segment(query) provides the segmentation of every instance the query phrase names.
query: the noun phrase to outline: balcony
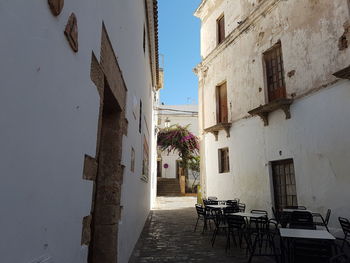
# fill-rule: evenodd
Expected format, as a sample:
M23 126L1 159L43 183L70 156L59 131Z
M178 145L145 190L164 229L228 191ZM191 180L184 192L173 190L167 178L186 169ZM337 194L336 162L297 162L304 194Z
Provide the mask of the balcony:
M220 130L225 130L226 132L227 137L230 137L230 129L232 125L232 123L219 123L215 125L207 128L203 130L207 133L209 132L212 133L215 137L216 142L218 139L218 135Z
M262 105L248 112L250 115L254 116L258 116L263 120L264 126L268 126L268 116L270 113L280 109L284 111L287 120L291 118L290 110L290 106L293 102L293 99L289 99L283 98L284 99L280 99L276 100L264 105Z

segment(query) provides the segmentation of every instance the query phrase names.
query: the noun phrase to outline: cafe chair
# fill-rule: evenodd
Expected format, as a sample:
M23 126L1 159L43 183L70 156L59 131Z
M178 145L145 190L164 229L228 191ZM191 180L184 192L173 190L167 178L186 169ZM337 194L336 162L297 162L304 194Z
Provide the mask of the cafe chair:
M326 215L325 219L320 213L312 213L313 217L317 219L318 218L322 221L317 221L317 220L313 223L317 226L321 226L325 227L328 232L329 232L328 225L331 213L331 209L328 209Z
M197 213L197 219L194 230L195 233L199 220L203 221L203 227L202 232L203 234L204 230L207 230L207 226L209 221L209 225L210 229L211 227L210 221L214 219L213 218L206 210L202 205L198 204L195 205L195 206Z
M230 247L230 245L231 237L236 247L237 245L236 237L238 237L239 244L242 249L242 244L243 238L249 247L249 243L247 237L248 232L247 231L247 227L246 222L243 217L235 215L228 215L226 216L227 228L227 235L226 248L226 252Z
M303 229L316 229L316 227L313 221L313 217L311 213L310 212L302 211L293 211L291 214L290 218L290 222L289 226L290 228Z
M339 217L338 219L343 231L344 235L343 241L341 246L341 250L343 251L345 243L347 243L350 247L350 222L347 218Z
M214 209L210 211L212 212L211 213L214 221L215 227L212 237L211 242L213 248L216 238L216 237L220 231L228 232L227 231L227 226L225 218L221 210L222 209Z

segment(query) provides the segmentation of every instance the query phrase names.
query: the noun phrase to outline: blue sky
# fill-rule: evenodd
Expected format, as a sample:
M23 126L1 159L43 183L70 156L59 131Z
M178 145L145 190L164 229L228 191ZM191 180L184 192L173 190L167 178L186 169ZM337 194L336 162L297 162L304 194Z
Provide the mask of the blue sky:
M192 70L200 61L200 20L192 15L202 0L158 0L159 18L159 42L160 66L164 68L165 79L164 82L164 88L160 94L161 98L160 101L168 105L187 104L194 102L198 104L198 79ZM164 65L163 62L162 55L164 55Z

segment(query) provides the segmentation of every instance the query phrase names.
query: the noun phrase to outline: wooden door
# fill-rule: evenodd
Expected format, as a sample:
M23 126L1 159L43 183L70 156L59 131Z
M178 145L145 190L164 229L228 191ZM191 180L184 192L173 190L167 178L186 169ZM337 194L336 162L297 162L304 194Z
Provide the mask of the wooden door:
M264 54L264 57L266 69L266 78L267 82L268 98L269 102L282 98L286 98L286 90L284 76L283 60L282 53L281 45L278 44L269 51Z
M228 121L228 114L227 95L227 87L226 83L223 84L217 87L217 123L227 123Z
M293 159L288 159L286 160L272 162L272 171L274 192L274 196L275 208L280 211L287 206L298 206L297 198L296 185Z

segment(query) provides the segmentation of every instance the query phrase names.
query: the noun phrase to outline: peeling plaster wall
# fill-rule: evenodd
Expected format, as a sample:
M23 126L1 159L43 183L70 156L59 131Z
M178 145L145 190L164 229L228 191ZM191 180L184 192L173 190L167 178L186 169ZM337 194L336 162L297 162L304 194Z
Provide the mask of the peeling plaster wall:
M263 56L262 54L276 43L281 40L284 63L285 77L288 97L297 97L318 89L337 79L332 74L348 65L350 58L349 48L339 52L338 41L345 31L343 26L349 19L349 13L346 1L333 1L319 0L319 5L314 5L312 1L280 1L274 9L258 22L246 30L227 46L226 41L222 45L227 47L217 54L213 50L211 55L203 60L203 66L208 67L207 77L205 81L206 89L203 103L206 105L206 116L204 128L209 127L216 124L215 91L215 86L223 81L227 80L229 111L229 120L236 121L247 116L248 111L266 102ZM202 26L202 45L216 39L216 27L209 21L217 21L214 13ZM232 5L218 7L218 9L231 9ZM288 78L287 73L295 70L294 76Z
M84 154L95 156L99 111L99 93L90 78L90 71L92 50L99 60L100 53L102 22L104 22L128 88L127 95L126 117L128 121L128 135L123 137L123 151L122 162L125 166L121 205L122 209L119 230L118 262L127 262L150 210L150 182L146 183L140 179L141 175L143 150L143 137L147 138L149 147L154 144L153 138L152 101L153 95L149 63L148 46L145 55L142 48L143 27L145 20L145 13L143 1L99 1L95 0L75 1L66 1L62 13L57 17L53 17L46 1L1 1L0 8L1 39L0 44L1 69L0 110L0 165L2 172L2 181L0 185L0 200L1 210L0 223L2 227L0 243L0 261L5 263L20 262L48 262L83 263L87 262L88 247L81 245L82 219L91 212L92 182L82 179ZM69 15L73 12L77 15L79 36L79 52L73 53L63 33ZM138 103L141 98L143 103L142 132L138 133ZM135 173L130 172L131 147L135 148ZM133 116L134 98L137 102L136 118Z
M248 209L259 208L271 209L272 202L269 161L291 158L294 159L299 204L304 205L313 210L325 213L327 208L333 208L331 224L337 226L336 218L340 215L350 216L345 200L349 200L350 196L345 189L350 182L346 174L349 169L350 142L347 138L350 130L350 122L347 116L350 111L348 104L350 85L348 81L338 81L332 74L349 65L350 57L349 47L339 51L339 39L346 31L346 26L350 18L349 13L348 1L306 0L285 1L265 0L255 4L256 9L249 7L249 1L233 1L229 3L225 1L202 20L201 37L201 52L204 60L196 69L199 80L199 101L200 135L205 128L216 125L215 86L227 80L229 119L232 125L230 138L226 138L225 132L220 130L218 142L212 134L202 134L201 158L207 164L201 169L202 183L207 196L215 195L222 199L238 197L248 205ZM265 127L259 117L250 117L247 112L267 102L264 73L263 53L281 40L284 65L287 97L296 99L291 107L291 119L286 121L283 111L272 112L269 117L269 126ZM243 10L241 15L245 22L230 31L226 31L226 40L219 46L212 40L217 38L215 22L220 13L225 12L225 20L229 24L238 19L235 15L229 16L232 8ZM230 173L218 174L217 148L230 147ZM255 15L262 7L267 10L259 15ZM288 73L294 70L295 74L288 78ZM203 19L202 14L197 11L196 15Z

